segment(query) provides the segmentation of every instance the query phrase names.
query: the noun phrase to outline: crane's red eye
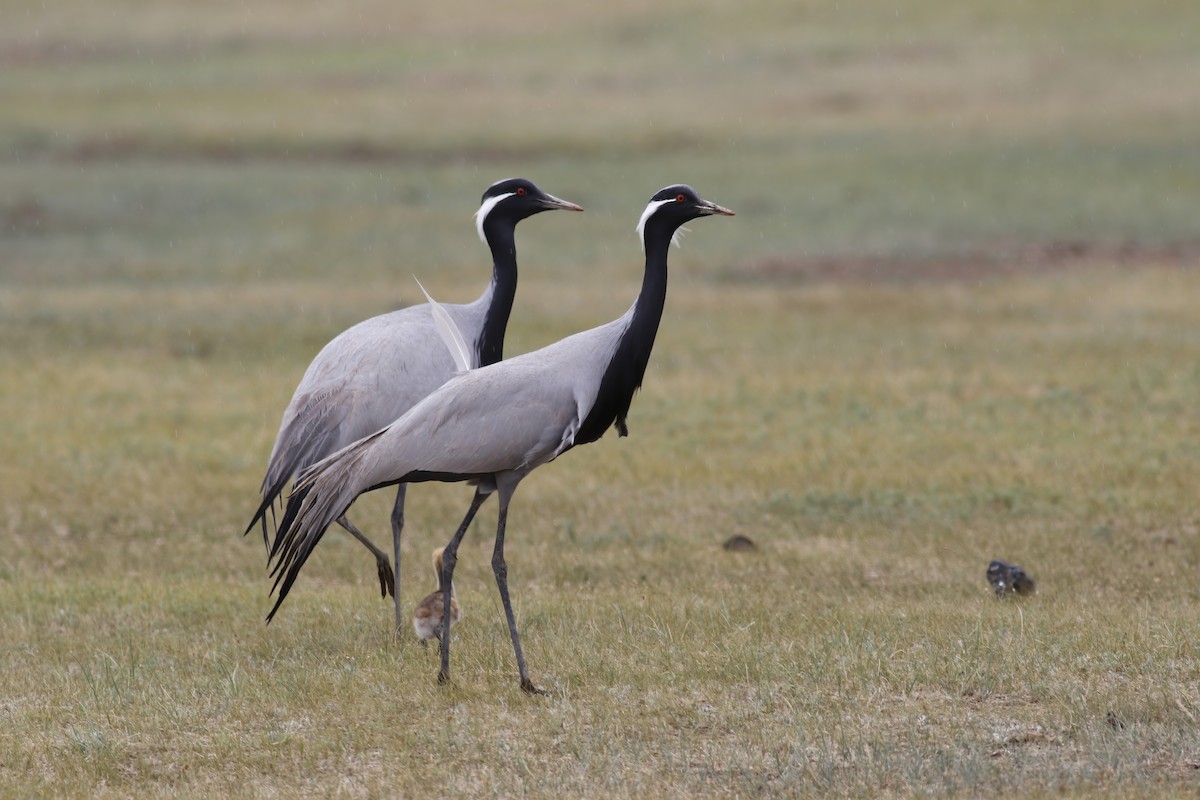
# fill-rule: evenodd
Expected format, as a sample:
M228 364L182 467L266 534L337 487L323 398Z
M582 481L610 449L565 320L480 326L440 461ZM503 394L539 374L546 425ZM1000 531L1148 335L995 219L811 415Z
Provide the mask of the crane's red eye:
M515 193L519 196L525 196L527 192L525 188L523 187L518 187Z
M676 198L676 202L681 202L679 203L685 202L686 198L684 194L678 194Z

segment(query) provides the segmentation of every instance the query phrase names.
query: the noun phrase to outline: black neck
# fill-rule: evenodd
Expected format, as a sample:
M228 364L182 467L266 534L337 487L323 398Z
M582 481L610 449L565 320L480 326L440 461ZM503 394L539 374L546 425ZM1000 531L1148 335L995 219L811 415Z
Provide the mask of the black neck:
M654 225L651 219L645 229L646 261L642 287L635 303L630 324L622 334L612 358L603 375L596 400L574 438L574 446L598 440L614 424L620 436L627 436L626 417L635 393L640 386L649 360L665 303L667 284L667 254L676 226L664 224Z
M515 297L518 276L515 245L515 223L509 220L488 218L484 224L484 234L493 257L492 293L491 302L486 312L478 344L479 366L486 366L502 361L505 332Z

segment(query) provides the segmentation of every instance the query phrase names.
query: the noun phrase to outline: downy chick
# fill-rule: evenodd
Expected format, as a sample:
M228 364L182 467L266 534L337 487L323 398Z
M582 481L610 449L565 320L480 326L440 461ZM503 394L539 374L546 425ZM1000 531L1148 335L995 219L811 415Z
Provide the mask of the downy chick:
M440 639L443 613L442 558L443 548L437 548L433 553L433 564L438 583L438 589L421 600L414 611L413 620L413 627L423 646L431 639ZM451 586L450 615L450 625L453 626L460 618L460 609L453 586Z

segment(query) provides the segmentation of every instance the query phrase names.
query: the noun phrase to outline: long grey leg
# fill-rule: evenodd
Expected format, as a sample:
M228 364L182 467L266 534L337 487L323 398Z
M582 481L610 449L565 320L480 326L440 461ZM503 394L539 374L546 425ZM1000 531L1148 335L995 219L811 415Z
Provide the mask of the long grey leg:
M507 499L502 495L492 562L493 569L503 604L518 667L521 689L530 694L545 694L542 690L535 687L529 677L510 599L507 583L507 568L504 556L504 545L507 509Z
M401 538L405 520L404 509L406 494L406 484L402 483L398 485L396 500L391 517L394 552L394 573L393 592L395 612L395 629L398 637L404 628L400 587Z
M344 514L335 521L373 553L376 559L382 597L386 597L389 593L397 595L393 571L386 554L376 546L355 526L350 521Z
M447 683L449 678L450 638L450 622L452 578L457 558L457 549L466 531L478 510L490 493L477 488L467 513L460 526L444 550L442 556L442 572L443 614L440 633L441 657L438 678L439 683Z

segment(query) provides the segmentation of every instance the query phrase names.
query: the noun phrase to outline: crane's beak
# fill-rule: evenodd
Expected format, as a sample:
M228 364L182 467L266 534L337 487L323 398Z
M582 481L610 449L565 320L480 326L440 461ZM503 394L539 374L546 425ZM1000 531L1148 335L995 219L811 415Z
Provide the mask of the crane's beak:
M582 207L574 203L561 199L549 194L545 194L541 201L544 208L548 210L558 209L576 211L584 211Z
M702 215L712 215L735 216L735 212L729 209L708 201L702 201L699 207Z

